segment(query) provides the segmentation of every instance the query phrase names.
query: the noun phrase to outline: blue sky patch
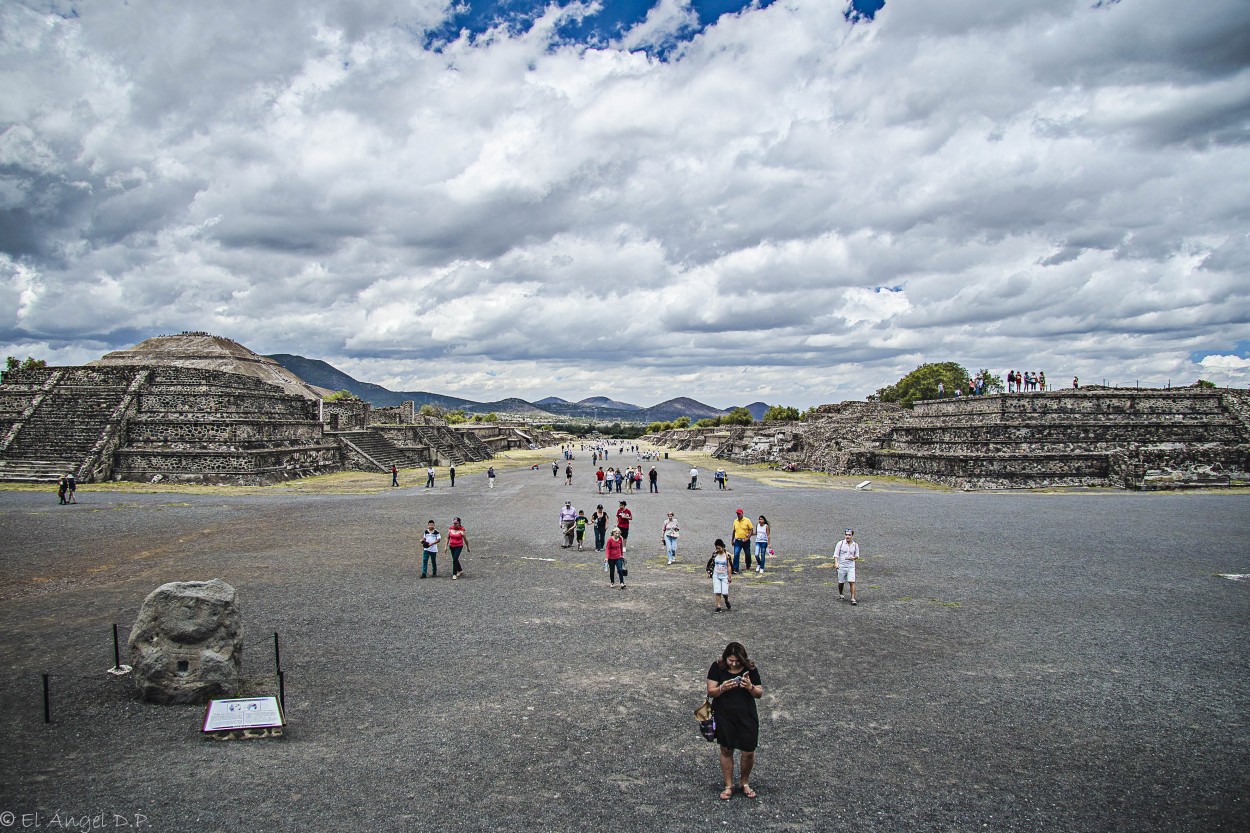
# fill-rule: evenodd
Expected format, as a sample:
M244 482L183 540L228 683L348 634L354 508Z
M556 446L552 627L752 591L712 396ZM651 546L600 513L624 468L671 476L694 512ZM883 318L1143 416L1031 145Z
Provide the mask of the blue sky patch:
M850 0L844 12L844 17L850 22L854 23L874 19L876 13L884 7L886 0Z
M1190 361L1195 364L1199 364L1204 358L1214 355L1221 356L1233 355L1243 359L1250 358L1250 340L1241 340L1236 343L1231 351L1227 350L1217 351L1196 351L1190 354Z
M441 29L427 35L427 45L455 39L463 30L477 36L500 25L515 33L524 33L545 11L551 0L476 0L460 4L460 8ZM657 5L657 0L605 0L598 12L579 19L572 16L556 31L562 43L597 45L609 44L646 19L646 14ZM767 9L776 0L691 0L691 7L699 17L699 22L675 36L677 40L649 50L663 58L682 40L689 40L725 15L753 9ZM885 0L849 0L843 15L852 23L873 19L885 4ZM569 5L569 0L559 0L561 5Z
M463 10L453 16L439 36L453 38L463 29L477 35L502 24L517 32L526 31L544 11L550 0L480 0L461 4ZM568 22L560 31L560 35L569 42L604 44L616 39L631 28L644 21L649 11L657 4L657 0L606 0L598 13ZM691 6L698 15L698 25L685 33L686 38L692 37L727 14L737 13L754 8L767 8L776 0L692 0ZM844 13L848 21L871 20L884 5L886 0L850 0Z

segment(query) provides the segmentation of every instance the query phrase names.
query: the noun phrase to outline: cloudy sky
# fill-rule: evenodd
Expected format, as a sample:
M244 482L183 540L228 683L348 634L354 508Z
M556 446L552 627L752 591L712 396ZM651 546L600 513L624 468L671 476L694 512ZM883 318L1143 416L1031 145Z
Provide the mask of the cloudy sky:
M953 360L973 368L1044 370L1053 381L1250 384L1250 4L1243 0L623 0L322 0L189 3L184 0L6 0L0 4L0 352L77 365L154 335L204 329L260 351L321 358L365 381L479 399L608 396L646 406L682 394L722 407L758 400L801 407L864 397L924 362Z

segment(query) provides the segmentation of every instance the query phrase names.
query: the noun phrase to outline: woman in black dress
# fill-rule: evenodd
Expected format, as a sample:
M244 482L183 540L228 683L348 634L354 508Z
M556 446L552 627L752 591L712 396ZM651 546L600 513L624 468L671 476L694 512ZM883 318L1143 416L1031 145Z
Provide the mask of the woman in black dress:
M733 794L734 749L739 750L740 785L744 796L754 799L756 795L749 782L758 740L759 723L756 702L764 693L759 672L740 642L730 642L724 650L720 659L712 664L707 675L707 694L711 698L716 722L716 738L719 745L720 764L725 786L720 795L720 800L729 800Z

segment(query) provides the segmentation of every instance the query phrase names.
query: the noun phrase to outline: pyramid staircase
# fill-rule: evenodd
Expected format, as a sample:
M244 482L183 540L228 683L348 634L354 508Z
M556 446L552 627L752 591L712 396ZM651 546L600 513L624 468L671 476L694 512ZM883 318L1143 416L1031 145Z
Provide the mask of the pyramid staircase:
M0 481L19 482L54 482L70 472L81 482L90 482L108 474L111 463L111 453L121 441L125 420L134 410L137 391L147 379L146 371L132 369L59 368L5 374L5 384L0 395L0 424L4 426L4 438L0 442Z
M422 464L421 460L398 447L382 433L374 430L339 431L333 434L334 438L347 446L361 458L360 463L364 469L388 472L393 464L403 468L415 467Z

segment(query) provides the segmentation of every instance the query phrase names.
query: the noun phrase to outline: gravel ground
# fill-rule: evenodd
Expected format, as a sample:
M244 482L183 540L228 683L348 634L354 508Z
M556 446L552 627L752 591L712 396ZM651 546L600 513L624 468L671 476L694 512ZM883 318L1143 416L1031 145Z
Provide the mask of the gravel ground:
M684 490L686 463L660 461L662 494L622 495L634 511L629 589L609 589L599 555L559 549L557 511L566 497L585 510L621 499L596 496L588 460L578 460L573 488L543 468L502 470L493 492L482 474L460 477L456 489L408 487L364 495L79 493L79 506L59 507L53 494L0 491L0 726L0 827L43 829L100 818L102 826L178 831L701 831L720 829L918 831L1242 831L1249 825L1250 585L1217 575L1250 573L1250 515L1245 494L959 493L890 485L867 491L802 485L784 488L735 475L731 492ZM165 581L216 578L236 586L243 606L249 691L273 692L272 632L281 632L289 725L284 739L216 743L198 735L204 709L137 703L129 681L110 678L112 622L126 635L145 595ZM694 717L708 664L734 638L746 644L765 680L754 800L720 801L715 747L699 738ZM727 536L736 506L771 519L777 553L766 576L734 582L734 613L715 615L704 564L713 538ZM470 530L465 580L452 582L446 555L438 579L419 580L418 535L429 517L443 529L456 514ZM828 553L845 525L855 525L862 550L859 606L838 602ZM658 532L669 509L682 525L680 562L666 567ZM40 672L52 672L52 724L43 724Z

